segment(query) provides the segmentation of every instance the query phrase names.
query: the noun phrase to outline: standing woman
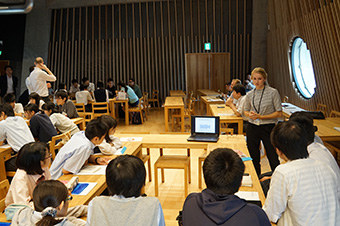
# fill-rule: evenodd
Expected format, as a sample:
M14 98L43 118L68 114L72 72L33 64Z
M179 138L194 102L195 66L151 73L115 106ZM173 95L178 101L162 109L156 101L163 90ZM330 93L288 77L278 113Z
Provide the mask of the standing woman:
M251 76L255 89L247 93L244 108L244 112L245 116L249 117L249 124L247 128L247 143L248 149L252 158L255 169L258 175L261 175L260 156L260 152L259 147L261 139L265 148L272 172L280 163L275 150L271 143L270 138L271 132L278 120L282 115L282 109L280 96L278 91L267 84L267 73L263 68L259 67L252 70Z

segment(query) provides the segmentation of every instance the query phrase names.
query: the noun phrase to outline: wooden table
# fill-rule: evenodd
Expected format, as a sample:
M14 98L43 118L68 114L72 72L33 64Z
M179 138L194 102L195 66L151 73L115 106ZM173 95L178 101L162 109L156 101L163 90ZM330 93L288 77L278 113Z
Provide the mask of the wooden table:
M314 119L314 125L318 127L318 131L315 133L324 141L340 141L340 132L334 129L334 127L340 127L340 118L334 117L330 117L332 118L318 119Z
M239 134L243 134L243 118L241 117L236 116L230 107L226 106L224 104L222 105L210 105L210 111L212 116L219 116L220 118L220 124L223 123L237 123L238 125L238 132Z
M206 89L199 89L198 88L197 93L199 97L202 96L216 96L221 94L217 92L212 90Z
M224 104L225 102L225 101L219 98L217 98L214 96L202 96L201 99L201 103L206 106L206 109L207 115L211 115L210 109L210 105L219 104ZM202 108L203 110L205 109L203 108Z
M187 141L188 135L169 134L163 135L159 134L117 134L117 136L122 137L142 137L141 146L140 148L150 148L150 150L156 150L160 148L187 148L194 149L191 151L200 151L204 150L211 151L218 147L222 147L226 148L236 149L241 151L248 156L250 156L247 148L245 139L243 135L235 135L231 136L221 135L217 143L201 142L197 142ZM265 198L263 191L260 184L254 167L252 161L244 162L246 167L245 172L252 176L253 187L240 187L240 191L254 191L258 192L262 205L264 204ZM135 151L134 154L138 154L138 151ZM138 142L132 142L135 143L140 143Z
M182 98L180 97L166 97L165 103L164 106L165 127L165 132L168 132L169 128L169 121L168 123L169 117L169 109L180 109L181 115L181 131L184 132L184 103Z
M85 119L80 117L78 118L72 118L71 121L72 121L77 125L78 125L80 130L85 130L86 126L85 121Z
M111 98L113 99L109 99L109 107L111 112L111 116L116 119L115 112L115 104L122 103L124 103L125 107L125 123L128 127L129 123L129 113L128 108L129 110L128 102L128 98L124 99L119 99L119 100L115 98Z
M184 91L180 90L170 90L170 96L175 97L180 97L185 98L186 94L185 95Z

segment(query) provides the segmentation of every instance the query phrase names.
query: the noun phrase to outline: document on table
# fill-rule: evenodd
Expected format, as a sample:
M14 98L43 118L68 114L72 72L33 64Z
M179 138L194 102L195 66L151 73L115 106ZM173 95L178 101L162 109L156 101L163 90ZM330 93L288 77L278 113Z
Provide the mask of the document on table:
M82 182L78 183L74 189L73 188L72 194L79 195L86 195L94 188L97 183L95 182Z
M105 175L106 165L85 165L80 171L77 175Z
M340 127L334 127L334 129L340 132Z
M240 191L234 194L240 198L244 199L248 201L260 201L259 195L258 192L242 191Z
M235 114L233 113L218 113L218 116L235 116Z
M250 175L244 175L243 177L241 186L250 187L254 186L253 185L252 180Z
M9 144L8 144L3 144L5 145L1 145L0 148L6 149L11 147L10 146Z
M121 142L141 142L143 138L144 137L122 137L120 138Z
M125 146L123 147L118 149L115 153L115 155L120 155L124 154L127 149Z

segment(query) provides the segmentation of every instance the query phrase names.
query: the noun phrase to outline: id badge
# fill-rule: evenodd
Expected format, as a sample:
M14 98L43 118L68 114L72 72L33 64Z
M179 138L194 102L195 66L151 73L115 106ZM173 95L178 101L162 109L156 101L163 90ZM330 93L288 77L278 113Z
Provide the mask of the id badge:
M261 120L257 119L255 121L254 119L254 124L258 126L260 125L260 121Z

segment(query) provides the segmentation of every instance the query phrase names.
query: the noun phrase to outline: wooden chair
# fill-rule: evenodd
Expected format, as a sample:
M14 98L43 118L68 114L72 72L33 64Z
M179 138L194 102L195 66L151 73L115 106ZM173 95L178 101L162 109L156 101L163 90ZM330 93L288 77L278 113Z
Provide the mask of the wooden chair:
M70 135L70 131L69 131L62 134L58 135L52 137L50 144L50 151L52 155L52 162L55 158L56 154L56 150L60 150L61 147L69 140L71 136ZM58 140L62 140L61 141L56 144L56 140L57 142Z
M9 181L6 179L0 182L0 212L3 212L6 207L5 203L5 199L10 185L9 186Z
M149 107L148 94L149 96L148 92L143 92L143 108L145 112L146 113L144 114L149 113Z
M317 104L317 111L319 111L323 113L326 118L327 116L327 106L324 104L319 104L321 103Z
M340 117L340 112L333 110L330 112L330 117Z
M202 187L202 165L204 161L208 155L208 153L206 149L205 149L201 155L200 157L199 155L198 162L198 185L201 190ZM224 131L226 134L233 135L233 131L234 132L232 128L223 128L225 129Z
M185 108L184 111L184 118L189 118L189 123L191 123L191 115L195 115L195 104L196 98L192 97L189 101L188 104L188 108ZM181 116L180 112L178 113L176 113L172 115L172 131L174 127L174 125L175 118L181 118Z
M326 148L327 146L327 149L331 152L335 159L339 167L340 167L340 141L325 141L324 144Z
M183 169L184 171L184 178L185 198L188 194L188 186L191 182L191 175L190 154L190 148L187 148L187 153L184 157L184 155L164 155L163 150L163 148L160 148L160 156L156 161L154 165L155 183L155 195L157 198L158 194L158 169L161 169L161 176L162 182L163 184L165 180L164 175L164 169ZM163 134L183 134L190 135L189 133L160 133Z
M142 104L143 100L143 97L139 99L139 103L137 107L132 107L134 108L129 107L129 112L139 112L141 117L141 123L143 123L143 117L144 119L143 112L143 108ZM146 117L146 113L145 116L146 120L147 119Z
M91 112L87 112L85 111L85 107L84 103L75 103L76 108L79 116L80 117L84 118L86 123L91 121L94 117L93 118L93 113Z
M152 180L151 167L151 161L150 148L146 148L146 154L142 154L142 160L144 164L147 162L148 162L148 172L149 182L153 181ZM120 134L150 134L150 132L138 132L132 131L134 132L120 132Z
M157 103L158 109L160 109L159 100L159 91L157 90L153 90L152 93L151 98L148 99L149 104L150 103L154 103L153 107L154 106L155 108L155 103Z
M109 108L109 103L105 102L95 102L93 103L92 104L92 110L93 118L95 118L99 117L103 115L110 115Z

